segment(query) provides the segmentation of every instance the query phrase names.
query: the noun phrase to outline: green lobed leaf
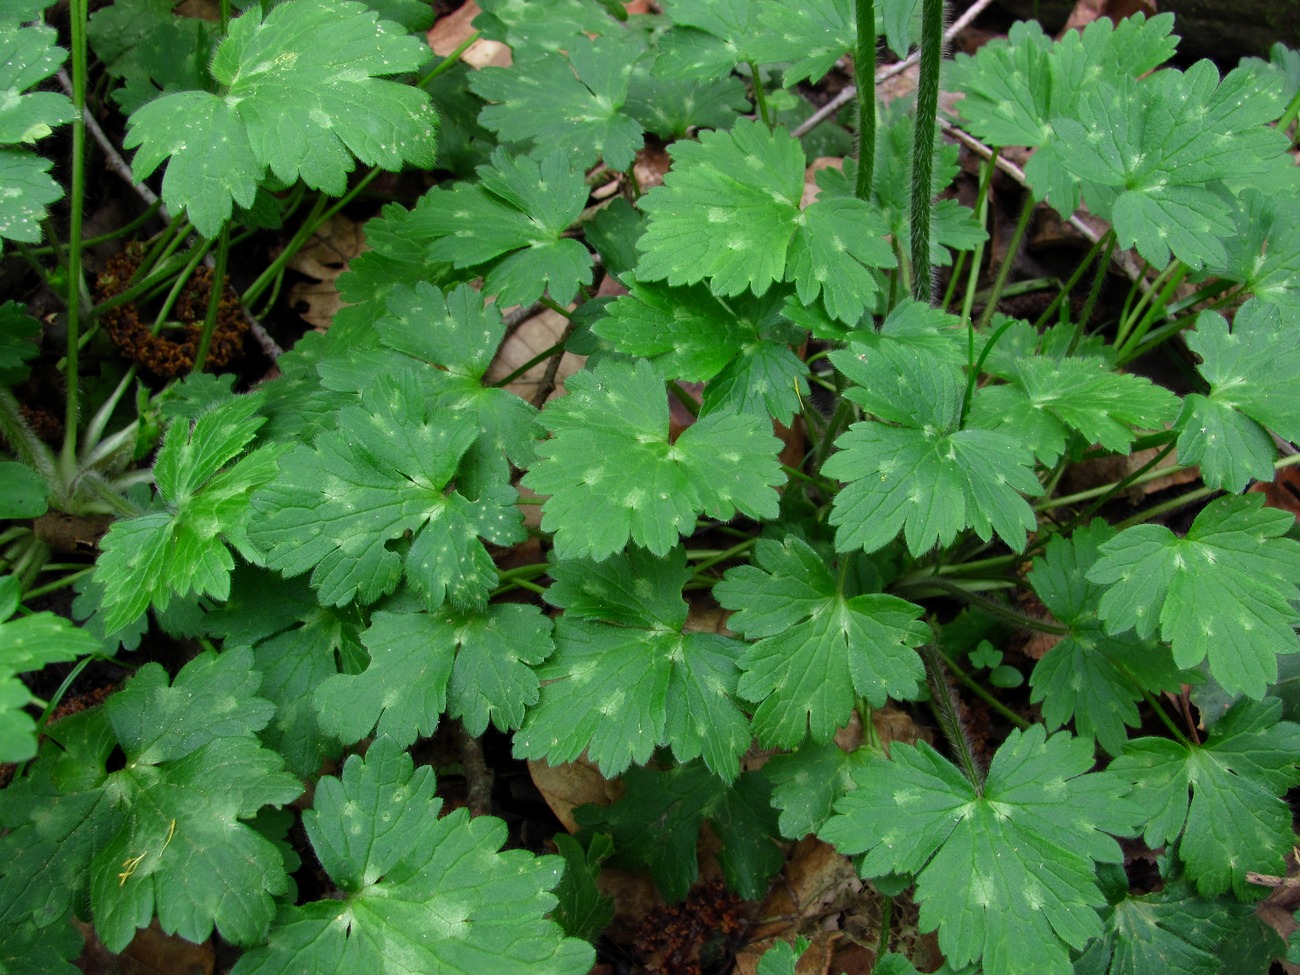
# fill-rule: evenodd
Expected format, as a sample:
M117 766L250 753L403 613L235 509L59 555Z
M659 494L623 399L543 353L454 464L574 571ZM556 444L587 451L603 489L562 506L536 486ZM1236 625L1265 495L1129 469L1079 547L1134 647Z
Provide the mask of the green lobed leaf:
M434 162L436 115L423 91L379 77L418 69L428 54L425 45L359 3L348 0L287 0L262 18L258 7L235 19L212 59L211 72L225 92L187 91L167 93L138 108L129 119L125 148L139 148L132 165L135 179L143 180L168 160L162 195L170 207L185 208L196 229L206 237L214 237L236 204L251 207L257 186L270 174L283 183L303 182L330 195L341 196L355 161L392 171L409 162L427 168Z
M1138 82L1127 76L1099 80L1081 92L1076 118L1053 118L1054 140L1042 151L1051 161L1079 179L1091 210L1112 220L1120 247L1134 246L1150 262L1163 267L1172 255L1193 268L1227 259L1221 240L1232 234L1231 199L1213 183L1266 176L1282 163L1285 138L1265 124L1277 118L1279 86L1260 84L1251 71L1239 68L1220 81L1216 67L1203 60L1185 72L1163 69Z
M26 761L37 754L36 723L24 709L36 700L25 683L16 676L21 673L38 670L51 663L69 661L101 650L100 641L92 634L75 626L68 620L49 612L39 612L0 623L0 762L14 763ZM15 576L4 576L0 581L0 617L11 617L21 594L21 581Z
M985 541L995 533L1016 551L1024 548L1027 532L1035 526L1034 514L1024 497L1043 493L1032 467L1032 454L1019 440L1002 433L959 427L965 383L959 370L942 362L915 356L905 343L881 342L869 347L853 346L830 354L831 362L856 385L844 394L879 418L853 424L835 443L839 450L822 465L822 474L847 482L836 498L830 522L837 527L836 548L844 552L859 547L870 553L891 542L902 528L909 551L915 555L952 542L958 531L971 527Z
M1201 359L1200 372L1210 384L1210 395L1189 394L1175 425L1179 430L1178 449L1180 463L1200 465L1205 484L1240 492L1252 478L1271 482L1276 451L1268 430L1287 440L1300 439L1300 423L1289 403L1296 370L1300 367L1300 318L1257 300L1248 301L1237 312L1230 332L1225 318L1210 310L1198 316L1196 331L1186 333L1187 344Z
M550 623L535 607L503 603L472 614L443 611L439 613L376 611L361 638L369 654L369 664L360 674L332 674L317 685L313 696L320 726L347 744L376 733L407 747L419 737L432 737L444 712L462 719L470 734L481 735L490 722L500 730L517 729L524 719L524 708L538 701L538 678L532 668L551 654Z
M893 254L883 237L885 229L873 205L852 197L828 196L801 210L805 160L800 144L782 130L771 131L759 121L741 122L727 132L702 132L699 142L676 142L670 150L674 164L661 187L654 188L641 202L651 221L638 246L643 255L637 274L644 280L665 280L672 285L692 284L708 279L711 290L725 297L748 290L761 296L777 281L792 281L802 302L809 303L821 295L832 318L855 322L867 307L877 287L870 269L895 266Z
M1199 898L1189 884L1180 879L1166 884L1162 890L1139 896L1126 896L1103 912L1105 933L1091 943L1076 963L1076 975L1164 975L1174 971L1184 975L1220 975L1224 970L1218 952L1225 940L1255 921L1253 906L1225 897Z
M920 609L907 601L883 594L847 595L821 556L796 536L786 536L783 542L760 538L754 549L754 565L731 568L713 590L721 606L736 611L727 625L756 642L745 648L738 693L759 705L753 716L753 731L765 745L788 748L798 745L810 731L814 742L826 743L848 720L861 697L877 708L888 700L916 698L925 672L915 648L930 638L929 628L918 620Z
M1114 530L1099 520L1074 531L1068 540L1058 535L1050 540L1042 556L1035 559L1027 579L1044 605L1070 631L1037 662L1030 678L1031 702L1040 704L1046 726L1053 731L1073 718L1079 736L1096 739L1109 754L1118 755L1128 739L1126 729L1141 726L1136 704L1143 699L1143 691L1177 693L1192 675L1178 671L1166 646L1130 632L1108 635L1096 614L1105 587L1087 579L1087 574L1100 557L1100 547L1115 536Z
M1296 756L1300 753L1300 725L1280 720L1281 703L1272 697L1261 701L1241 701L1212 726L1206 743L1189 745L1166 739L1144 738L1129 742L1109 770L1133 782L1134 797L1147 813L1144 838L1152 848L1178 841L1177 851L1198 891L1206 897L1232 890L1239 899L1249 896L1248 870L1268 874L1285 873L1284 858L1294 841L1289 806L1278 797L1300 782Z
M791 751L774 755L762 768L773 786L772 806L780 811L779 824L781 835L788 839L798 840L819 830L833 814L834 804L855 787L854 775L865 767L872 753L865 747L848 753L833 742L819 745L806 743Z
M576 838L562 832L553 837L557 850L565 862L564 874L555 890L557 905L552 917L569 936L590 942L595 942L614 918L615 905L613 898L601 891L597 884L601 863L613 854L613 842L607 834L595 833L585 851Z
M1009 385L983 387L973 399L968 421L974 426L1015 435L1030 444L1039 462L1052 467L1061 458L1072 430L1087 443L1096 443L1115 453L1127 453L1136 435L1134 429L1157 430L1174 419L1177 399L1172 393L1139 376L1111 372L1103 361L1081 357L1056 360L1036 356L1017 360Z
M563 150L574 167L585 170L601 159L614 170L628 170L643 142L642 125L624 111L632 69L644 49L633 36L609 34L596 38L576 37L564 50L518 58L510 68L484 67L470 77L470 88L489 103L479 115L480 124L496 133L505 141Z
M356 606L322 607L305 579L284 579L270 572L249 566L235 570L231 597L221 609L206 618L213 635L224 637L227 650L240 646L252 647L255 667L263 676L259 694L276 705L271 721L261 732L262 741L282 755L289 770L305 778L316 774L326 760L339 757L339 741L320 726L312 695L320 683L340 672L357 673L367 660L360 635L365 626Z
M1300 192L1293 191L1285 194L1266 194L1254 189L1247 189L1238 197L1238 204L1231 215L1235 230L1224 242L1227 258L1223 265L1206 267L1207 273L1241 282L1244 292L1254 295L1261 302L1278 306L1284 316L1292 317L1300 312Z
M783 480L776 457L780 444L763 423L753 416L713 414L697 421L670 444L667 400L662 376L649 362L639 361L632 366L611 361L572 376L566 383L568 395L549 404L540 419L554 436L536 447L541 460L522 480L527 487L549 497L543 507L542 529L553 533L558 558L590 557L599 560L623 549L631 541L659 555L667 554L680 536L692 533L698 514L726 520L739 512L754 517L774 517L778 508L775 486Z
M547 289L556 301L566 304L574 299L579 287L592 282L592 258L584 246L564 234L583 208L589 194L582 175L561 152L551 151L539 159L529 156L511 157L501 148L493 151L491 165L478 167L479 183L460 182L450 189L438 189L429 194L432 201L420 220L437 237L428 248L429 257L463 267L485 267L484 294L497 296L499 306L532 303Z
M670 902L683 899L698 876L697 844L702 823L706 821L723 845L718 855L728 887L745 899L761 899L772 877L779 871L785 859L777 840L776 817L770 805L770 786L761 772L745 772L729 786L697 762L663 771L647 768L631 768L623 777L624 795L610 807L582 806L575 813L584 829L610 833L617 851L613 863L648 868L661 894Z
M633 67L623 111L647 130L666 140L686 138L698 129L724 129L730 127L738 117L752 110L744 82L732 75L703 79L672 76L660 77L652 75L652 62L647 58L640 58Z
M647 359L671 378L707 383L701 414L735 412L774 417L788 424L809 392L806 365L790 350L789 340L799 340L803 333L793 335L780 312L780 298L770 294L759 299L746 294L720 299L701 285L678 289L654 283L633 283L629 292L609 304L606 315L595 323L592 330L624 354Z
M1162 526L1142 525L1128 528L1100 547L1101 557L1087 573L1087 580L1106 586L1097 613L1110 634L1131 630L1145 640L1157 633L1171 645L1176 665L1188 669L1208 658L1210 672L1227 691L1259 699L1277 676L1276 656L1300 651L1293 625L1300 616L1294 607L1300 584L1300 544L1284 536L1294 520L1282 510L1264 508L1262 494L1219 498L1205 506L1183 539Z
M595 959L590 945L565 937L559 926L543 917L556 902L548 892L559 881L560 861L554 857L534 857L521 850L499 852L506 838L506 824L490 816L471 819L464 808L438 820L441 801L434 794L434 775L428 765L415 770L411 758L392 739L381 737L362 756L349 756L340 777L324 776L317 784L312 809L303 814L304 825L322 866L344 892L344 899L281 907L266 945L247 950L233 968L234 975L284 975L306 971L326 975L349 975L356 972L393 975L415 971L489 971L501 964L526 975L583 975Z
M890 760L873 756L866 769L855 774L858 788L837 803L836 812L818 835L845 854L864 854L860 869L864 877L914 873L921 931L938 930L939 944L950 966L981 960L988 975L1073 975L1070 953L1103 932L1097 910L1106 904L1096 879L1096 863L1122 863L1122 851L1110 834L1127 835L1140 812L1124 797L1124 780L1107 772L1090 772L1095 758L1088 742L1060 733L1049 738L1040 724L1023 733L1015 729L995 753L981 793L929 745L892 744Z
M93 578L104 586L105 628L110 634L132 623L150 607L166 610L174 597L209 596L224 600L229 594L229 575L235 565L228 544L247 557L252 551L246 535L251 519L250 493L276 476L276 461L287 449L278 445L265 446L239 457L266 420L256 414L261 400L257 394L237 397L191 421L179 419L170 424L154 465L154 478L165 509L114 522L100 544L102 552Z
M311 581L324 605L340 606L355 598L368 604L393 591L403 577L421 594L431 612L446 602L466 610L483 606L496 580L496 568L482 541L509 545L522 537L514 490L508 484L490 483L476 500L449 489L460 461L479 433L477 424L462 415L442 410L409 369L393 377L382 377L363 393L360 405L347 407L338 413L338 429L320 435L312 447L298 446L281 459L280 477L255 494L252 505L263 516L250 528L251 539L265 552L265 565L290 577L312 570ZM409 546L389 546L411 532Z
M87 889L96 930L109 951L121 951L155 915L163 931L198 943L209 937L214 925L228 941L244 945L263 937L274 913L273 897L289 889L279 849L244 822L266 805L284 805L298 796L302 787L276 754L261 747L255 736L274 708L255 695L260 677L252 668L252 652L237 649L219 656L208 651L187 664L171 682L158 664L147 664L102 708L77 721L59 723L54 734L58 743L38 757L34 785L18 797L26 815L5 817L10 824L24 823L12 835L19 850L31 847L39 864L20 859L7 882L22 885L24 901L46 914L37 924L60 918ZM116 744L125 754L124 766L110 773L104 766ZM54 884L43 907L37 892L47 883Z
M602 561L561 562L552 568L556 581L547 599L566 610L555 626L555 655L537 670L543 684L540 697L513 740L517 757L545 759L554 766L586 754L608 778L649 760L656 746L668 746L683 763L701 756L712 773L730 782L739 774L739 760L752 739L745 715L734 702L741 645L722 635L685 630L688 610L681 596L682 585L689 577L683 548L677 547L663 559L634 548Z

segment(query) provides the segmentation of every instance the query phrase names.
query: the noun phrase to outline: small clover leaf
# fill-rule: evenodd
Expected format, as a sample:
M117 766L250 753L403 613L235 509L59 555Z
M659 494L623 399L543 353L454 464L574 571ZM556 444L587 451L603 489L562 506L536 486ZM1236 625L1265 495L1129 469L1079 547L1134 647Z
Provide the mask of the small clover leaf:
M730 569L713 591L721 605L735 611L728 626L758 641L747 648L741 663L740 695L759 704L753 719L754 732L766 746L794 747L811 731L814 742L825 743L848 721L859 698L866 698L873 707L882 707L888 698L915 698L925 670L914 648L930 638L929 628L918 620L920 608L897 597L880 594L846 596L823 559L807 543L788 535L783 543L761 538L755 548L755 565Z
M263 20L258 7L233 20L212 61L212 77L225 88L222 94L194 90L166 93L133 112L124 145L139 148L132 166L135 178L142 181L168 159L162 194L169 206L185 207L197 231L213 238L235 205L251 207L259 183L270 173L286 184L298 180L332 195L342 195L355 158L371 166L393 171L410 162L427 168L434 162L436 115L423 91L378 77L417 70L428 55L424 44L352 0L290 0L273 8Z
M312 809L303 814L304 826L321 864L345 897L280 908L267 945L246 951L233 970L234 975L283 975L304 971L332 975L360 972L393 975L414 971L471 971L510 959L510 970L528 975L584 975L595 957L590 945L565 937L559 926L544 917L556 901L548 892L558 883L560 862L556 857L534 857L521 850L500 851L506 839L506 824L490 816L471 819L464 808L437 819L442 800L434 795L434 774L427 765L416 769L410 757L391 739L381 736L362 757L350 755L340 777L324 776L317 785Z
M866 768L853 774L859 787L836 804L837 813L818 834L845 854L864 854L860 869L865 878L897 873L915 874L921 931L938 930L939 945L951 965L962 965L982 959L984 970L1011 975L1073 975L1070 952L1103 932L1097 910L1106 903L1095 877L1097 863L1122 863L1122 850L1109 834L1128 835L1139 812L1124 796L1125 781L1107 772L1090 772L1095 758L1088 742L1061 733L1048 738L1041 724L1022 732L1014 730L993 757L982 793L929 745L891 744L890 759L873 757Z
M774 486L784 481L776 458L780 445L767 426L753 416L714 413L697 421L670 444L668 407L662 375L643 359L632 366L610 361L571 377L566 384L568 395L550 403L540 419L554 436L536 447L541 460L522 481L537 493L550 496L543 506L542 529L555 533L555 552L560 559L588 556L600 560L624 548L630 540L659 555L667 554L680 536L692 533L698 514L727 520L738 511L754 517L775 517L778 501Z
M1122 755L1111 764L1110 772L1134 782L1134 797L1149 816L1145 826L1145 840L1153 849L1180 839L1176 849L1199 893L1209 896L1232 890L1239 899L1248 896L1247 872L1284 873L1284 858L1294 841L1289 808L1279 796L1300 782L1296 756L1300 753L1300 725L1280 720L1282 702L1270 697L1262 701L1241 701L1214 723L1205 745L1187 745L1166 739L1144 738L1129 742Z
M1150 639L1156 632L1171 645L1176 665L1190 669L1208 657L1210 671L1227 692L1260 699L1277 676L1277 655L1300 652L1294 626L1300 617L1293 605L1300 593L1300 544L1284 536L1294 521L1289 514L1263 506L1262 495L1217 498L1202 510L1183 539L1162 526L1141 525L1128 528L1100 546L1100 558L1087 573L1087 580L1106 586L1097 610L1108 632L1119 634L1132 629L1140 639Z

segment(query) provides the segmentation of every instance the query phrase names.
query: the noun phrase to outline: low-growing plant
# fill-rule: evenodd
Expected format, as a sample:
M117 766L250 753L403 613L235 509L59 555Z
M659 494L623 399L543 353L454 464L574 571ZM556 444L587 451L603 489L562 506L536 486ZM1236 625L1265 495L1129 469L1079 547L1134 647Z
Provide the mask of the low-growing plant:
M666 899L682 899L697 879L700 827L710 824L727 886L745 900L763 899L794 841L812 835L849 857L883 902L878 974L916 971L891 937L890 904L913 901L952 973L1261 973L1285 948L1252 908L1284 876L1295 837L1286 791L1300 782L1300 703L1295 695L1300 549L1294 516L1246 490L1296 463L1300 418L1289 398L1300 367L1300 173L1290 152L1300 97L1300 56L1279 43L1267 60L1174 67L1173 16L1098 21L1053 42L1035 23L943 63L943 0L667 0L647 15L601 0L483 0L478 33L510 47L512 65L474 70L428 54L429 8L413 0L266 0L210 22L173 14L171 0L119 0L88 17L85 0L69 3L70 98L41 89L64 59L39 0L4 10L0 237L66 299L58 371L65 404L61 448L46 447L19 402L44 328L15 300L0 308L0 427L13 458L0 465L6 575L0 597L0 759L19 763L0 797L0 972L76 972L80 918L115 952L151 922L194 942L218 935L243 950L233 972L587 972L610 908L595 887L602 861L648 869ZM386 206L339 285L345 308L278 358L278 376L242 389L205 375L230 257L257 228L282 227L288 255L385 170L439 173L411 204ZM556 765L584 757L625 791L613 805L578 810L583 829L550 856L506 848L505 823L460 809L440 817L434 770L410 751L446 720L509 734L515 756ZM161 201L121 233L168 215L111 293L92 290L83 265L89 47L124 122L135 182L161 175ZM159 301L154 337L207 256L213 267L180 380L145 385L135 364L87 382L79 356L125 302ZM511 326L504 309L537 302L568 320L534 397L490 369ZM1067 280L1011 281L1030 220L1043 204L1092 235ZM47 514L114 519L80 560L60 561L32 520ZM877 103L874 77L879 37L920 65L915 105ZM78 673L103 660L131 673L102 704L50 721ZM991 260L986 230L1005 170L1024 186L1019 221ZM935 742L881 739L873 715L899 705L934 716ZM822 79L852 64L857 110L816 129ZM70 130L66 212L38 141ZM131 664L148 633L184 638L184 662ZM666 144L672 169L649 190L636 161L647 143ZM1034 322L998 310L1012 286L1046 294ZM975 163L971 208L952 196L958 153L959 135ZM326 896L301 898L292 877L304 852L315 857ZM283 253L240 296L246 309L279 287ZM19 676L76 661L47 698ZM75 584L74 619L28 608ZM1172 470L1188 485L1152 498L1133 489ZM797 950L780 946L758 970L793 973ZM712 604L729 612L725 628L697 626L691 614ZM588 357L552 398L563 353ZM1065 487L1088 461L1114 472ZM867 740L850 751L836 735L854 724ZM1003 159L1005 148L1033 149L1023 170ZM1124 873L1146 851L1159 876ZM807 176L815 155L849 157Z

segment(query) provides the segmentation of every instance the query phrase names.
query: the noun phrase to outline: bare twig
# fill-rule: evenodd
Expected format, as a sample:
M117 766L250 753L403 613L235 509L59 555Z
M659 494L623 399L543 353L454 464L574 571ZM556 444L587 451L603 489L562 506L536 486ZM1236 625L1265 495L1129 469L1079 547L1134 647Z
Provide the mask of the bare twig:
M462 757L462 762L467 783L467 804L472 816L490 815L492 811L492 796L494 776L486 761L480 738L472 736L461 723L458 727Z
M1292 876L1284 877L1265 875L1249 871L1244 875L1247 882L1261 886L1273 888L1295 888L1300 887L1300 876Z

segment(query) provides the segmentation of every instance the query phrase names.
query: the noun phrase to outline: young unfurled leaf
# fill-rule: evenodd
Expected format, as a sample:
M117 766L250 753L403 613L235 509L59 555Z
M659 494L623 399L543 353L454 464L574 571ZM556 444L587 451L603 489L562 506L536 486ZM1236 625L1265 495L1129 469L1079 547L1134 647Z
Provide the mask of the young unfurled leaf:
M462 182L449 189L437 189L430 194L432 202L420 221L438 235L427 251L432 259L449 261L459 268L484 268L484 294L497 296L498 306L530 303L546 292L563 305L573 300L580 286L592 283L592 255L579 242L563 235L578 216L589 194L581 170L575 169L562 153L551 151L539 159L529 156L511 157L500 148L493 152L491 165L478 167L479 183Z
M1097 611L1108 632L1119 633L1132 629L1144 640L1158 633L1172 648L1176 665L1191 669L1208 657L1210 671L1227 692L1261 698L1277 676L1276 655L1300 652L1294 626L1300 617L1293 605L1300 593L1300 543L1284 537L1294 520L1288 513L1263 506L1262 494L1219 498L1204 507L1182 539L1163 526L1141 525L1128 528L1100 547L1101 557L1087 573L1088 580L1106 586Z
M213 238L236 204L247 208L268 171L283 183L303 182L332 195L342 195L355 159L391 171L409 162L427 168L434 162L437 115L422 90L378 77L417 70L428 56L424 44L352 0L290 0L273 8L264 20L256 7L233 20L212 61L212 75L225 90L221 95L199 90L167 93L144 105L131 116L124 146L139 148L132 166L136 180L143 180L168 159L162 194L169 207L184 207L197 230Z
M771 131L759 121L740 121L728 132L704 132L698 143L678 142L670 149L675 163L661 186L649 192L641 204L652 219L638 246L643 256L637 275L646 280L664 280L673 285L692 284L708 279L713 292L727 297L747 290L762 296L776 281L791 281L804 304L821 296L831 316L845 322L857 321L878 289L870 269L896 265L878 213L872 205L852 197L829 196L800 210L806 158L798 142L782 130Z
M778 842L775 815L770 804L770 786L762 772L746 772L728 786L700 764L696 763L662 771L646 768L632 768L623 776L624 796L609 807L583 806L576 812L583 829L610 833L616 849L615 863L648 868L662 896L671 902L683 899L698 876L697 843L704 820L723 844L718 856L728 887L746 899L760 899L785 860Z
M788 424L808 390L806 365L788 347L805 333L790 329L781 313L780 296L756 298L745 293L722 300L700 285L679 289L651 283L633 283L630 292L614 301L592 331L612 342L620 352L648 359L670 378L706 383L702 416L715 411L768 414Z
M553 765L574 760L583 752L611 778L633 764L645 764L658 746L668 746L683 763L702 755L710 771L730 782L739 772L739 759L751 742L748 721L734 702L741 645L733 639L712 633L684 631L688 610L680 589L691 573L685 567L684 550L678 547L664 559L633 549L598 563L589 561L561 562L551 569L555 583L546 598L566 610L555 631L556 654L537 671L544 683L540 699L515 737L515 753L522 758L544 758Z
M860 697L879 708L889 699L915 698L925 670L914 648L931 637L928 626L918 621L920 608L897 597L877 593L848 596L820 555L798 538L788 535L783 543L761 538L755 546L754 565L732 568L714 589L715 598L726 608L734 610L728 626L756 641L745 650L739 694L759 704L753 719L754 732L765 745L789 748L802 742L810 730L815 743L827 742L848 720Z
M738 511L753 517L774 517L778 501L774 486L784 481L776 458L780 445L765 423L753 416L713 414L697 421L670 444L668 406L662 375L649 363L639 360L634 366L610 361L569 378L566 396L550 403L540 419L554 436L536 447L541 460L523 479L527 487L549 497L543 507L542 528L555 534L555 552L559 558L590 557L599 560L623 549L630 540L659 555L667 554L681 536L692 533L698 514L728 520Z
M960 530L972 527L983 540L995 533L1013 549L1021 550L1036 519L1024 497L1043 493L1032 469L1032 454L1018 439L1001 433L959 427L965 383L959 370L942 362L917 356L903 343L880 342L831 353L832 362L856 385L844 394L880 419L856 423L835 442L839 450L822 465L823 474L847 482L836 498L830 522L838 527L836 545L841 552L860 547L870 553L891 542L902 528L909 550L916 556L937 545L948 545Z
M986 387L974 398L968 420L973 426L1013 434L1028 444L1043 465L1053 466L1065 451L1070 430L1078 433L1086 443L1096 443L1116 453L1126 453L1135 438L1134 429L1157 429L1173 419L1177 402L1175 395L1139 376L1111 372L1102 361L1078 356L1054 361L1044 357L1020 358L1014 365L1010 384Z
M1143 699L1143 690L1177 692L1191 675L1178 671L1167 647L1149 638L1144 639L1131 632L1108 635L1095 615L1104 587L1085 578L1099 557L1099 546L1114 537L1115 531L1098 521L1074 532L1068 540L1054 535L1042 557L1036 558L1028 578L1045 607L1071 631L1037 663L1030 678L1032 702L1041 704L1047 729L1056 730L1072 717L1080 736L1096 738L1111 755L1118 754L1127 740L1125 726L1137 728L1141 722L1135 703Z
M339 777L324 776L317 785L312 809L303 814L304 826L322 867L343 892L343 898L281 907L266 945L246 952L234 967L234 975L285 975L306 971L328 975L358 972L393 975L416 971L489 971L508 958L510 970L525 975L584 975L595 957L590 945L565 937L559 926L543 917L556 903L549 891L559 881L560 861L553 857L534 857L522 850L500 851L506 839L506 825L494 817L471 818L463 807L440 820L433 770L425 765L416 770L410 757L392 740L381 736L362 757L350 755Z
M50 612L39 612L15 619L9 619L18 607L22 584L16 576L0 577L0 620L9 620L0 624L0 762L22 762L34 756L37 750L36 723L24 709L36 700L27 686L17 675L40 669L49 663L74 660L81 656L99 651L102 644L93 634Z
M1041 724L1022 732L1014 730L993 757L982 793L929 745L892 744L891 759L875 757L854 777L859 787L837 803L837 813L818 834L845 854L865 854L860 870L865 878L897 873L915 874L921 931L938 930L938 942L951 966L980 960L991 975L1071 975L1070 948L1078 949L1103 932L1097 910L1106 904L1096 878L1096 863L1121 863L1122 851L1110 834L1127 836L1140 813L1125 796L1126 783L1108 772L1090 772L1095 759L1090 743L1061 732L1048 739Z
M1282 702L1270 697L1261 702L1242 700L1214 724L1205 745L1188 745L1167 739L1145 738L1129 742L1122 755L1111 764L1110 772L1134 782L1134 798L1147 813L1145 840L1153 848L1178 841L1177 852L1201 895L1211 896L1231 889L1240 899L1248 895L1247 872L1285 873L1284 857L1293 844L1290 809L1280 796L1300 782L1300 725L1280 720Z
M546 150L561 149L576 169L587 169L601 159L614 170L628 170L643 142L642 125L622 110L627 99L631 73L644 48L630 35L608 34L599 38L577 37L567 44L565 52L553 51L517 59L510 68L485 67L471 75L470 89L490 103L479 115L480 123L510 143L531 143Z
M360 405L347 407L338 413L338 429L320 435L311 447L299 446L282 458L280 477L262 489L252 502L263 517L249 531L254 543L265 550L265 565L290 577L311 570L311 581L324 605L340 606L355 598L367 604L392 591L403 577L423 596L431 612L447 601L457 608L482 607L496 579L496 569L482 541L508 545L522 538L520 516L514 507L515 491L507 484L488 484L479 498L471 499L449 488L463 455L479 435L478 425L440 409L410 369L391 377L383 377L363 392ZM391 545L410 531L410 545Z
M47 729L60 746L49 746L38 759L33 776L11 801L27 808L4 843L8 868L0 887L0 903L24 891L25 902L58 917L87 891L97 933L111 951L121 951L156 914L162 929L198 943L210 936L214 924L227 940L243 945L263 938L274 913L273 896L286 892L289 883L279 850L246 822L264 806L290 803L301 791L301 784L255 736L274 712L270 703L255 696L260 679L247 649L216 655L208 651L185 666L171 683L159 664L146 664L104 707ZM125 753L125 764L111 773L104 767L116 745Z
M517 729L523 720L525 707L538 701L538 679L532 668L552 653L549 621L534 607L515 604L491 605L478 614L377 611L361 638L371 658L363 673L331 675L316 686L314 700L321 726L348 744L372 734L388 736L404 747L435 731L444 712L462 719L470 734L483 734L490 720L499 730Z
M1197 330L1186 334L1187 345L1201 358L1200 372L1210 384L1210 395L1188 394L1177 422L1179 462L1199 465L1207 485L1240 492L1251 478L1271 481L1277 452L1269 430L1288 440L1300 439L1300 418L1293 406L1295 378L1300 367L1300 336L1293 321L1284 321L1281 310L1255 299L1244 304L1237 313L1230 333L1227 322L1215 312L1205 311L1197 319Z
M173 598L194 595L227 598L234 561L226 545L230 544L248 558L253 553L245 533L251 520L250 493L276 476L276 460L287 448L277 445L264 446L235 462L265 421L256 414L260 397L249 395L236 398L192 421L178 420L170 424L154 466L154 478L165 509L114 522L101 542L102 555L95 569L95 580L106 587L102 604L107 611L105 627L109 634L135 621L152 604L157 610L165 610Z

